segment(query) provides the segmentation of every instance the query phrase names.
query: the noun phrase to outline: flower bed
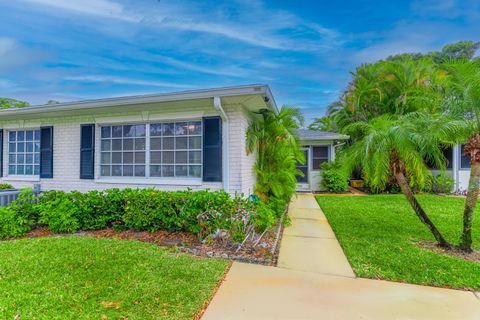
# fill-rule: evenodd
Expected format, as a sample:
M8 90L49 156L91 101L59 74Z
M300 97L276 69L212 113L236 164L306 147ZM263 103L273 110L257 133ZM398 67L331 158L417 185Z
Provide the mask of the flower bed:
M76 192L48 191L36 198L31 191L25 190L10 206L0 208L0 238L22 237L34 229L33 235L48 232L52 234L66 233L70 234L79 233L94 236L117 237L152 239L162 245L170 245L164 239L173 240L171 244L196 255L237 257L258 258L260 263L270 263L274 258L269 252L272 242L272 230L285 208L285 203L274 199L265 204L253 195L247 199L234 197L223 191L188 191L166 192L153 189L109 189L104 191Z

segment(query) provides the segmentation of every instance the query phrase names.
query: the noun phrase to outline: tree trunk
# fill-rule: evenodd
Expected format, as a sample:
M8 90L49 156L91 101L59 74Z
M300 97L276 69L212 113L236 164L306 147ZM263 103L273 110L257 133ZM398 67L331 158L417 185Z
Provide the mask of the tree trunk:
M395 177L399 185L407 199L410 203L414 211L418 217L430 230L437 241L439 246L446 248L450 248L451 246L444 238L440 232L433 223L427 215L421 206L416 199L407 181L403 172L395 170Z
M470 252L472 251L472 226L474 214L475 207L477 203L479 194L480 184L480 162L476 161L472 161L469 183L465 205L464 209L463 228L463 232L461 238L460 248L465 251Z

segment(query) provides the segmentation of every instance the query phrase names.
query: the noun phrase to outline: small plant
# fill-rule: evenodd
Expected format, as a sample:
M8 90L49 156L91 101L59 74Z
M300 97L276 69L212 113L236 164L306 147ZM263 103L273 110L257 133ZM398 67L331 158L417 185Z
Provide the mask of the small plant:
M454 189L455 182L453 178L444 174L439 174L441 175L435 176L437 177L431 176L430 180L426 189L427 192L430 192L436 194L449 194L453 192L453 187Z
M111 227L118 231L128 229L154 231L160 230L189 232L198 234L201 239L211 238L215 235L228 234L228 240L242 242L250 233L263 232L274 225L285 208L286 202L272 197L266 204L254 195L246 199L239 196L232 197L224 191L184 191L168 192L150 189L110 189L103 191L78 192L48 191L41 194L38 198L29 190L22 192L17 199L7 207L0 209L0 238L22 235L29 231L33 224L43 225L57 233L71 233L81 230L93 230Z
M64 192L53 192L48 194L46 198L41 198L39 204L39 222L42 224L47 225L50 230L57 233L69 233L78 231L81 227L80 214L80 207L70 199L69 195Z
M344 174L341 170L338 165L333 162L326 162L321 165L322 170L321 175L322 179L320 183L322 188L326 191L335 193L339 193L343 192L348 189L348 184L347 179Z
M21 192L16 200L6 207L0 207L0 238L7 238L21 236L25 235L29 231L31 230L32 225L37 219L38 214L36 210L36 199L30 189L26 189Z
M14 189L14 188L11 184L5 183L0 183L0 190Z

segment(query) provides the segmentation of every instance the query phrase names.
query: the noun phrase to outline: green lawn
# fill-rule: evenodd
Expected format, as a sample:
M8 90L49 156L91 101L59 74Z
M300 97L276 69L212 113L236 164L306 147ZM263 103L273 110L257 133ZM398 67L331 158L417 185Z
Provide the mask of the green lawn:
M228 265L227 261L214 259L202 259L173 253L161 247L136 241L108 239L98 239L87 237L62 237L54 238L25 239L21 240L0 242L0 319L13 319L17 315L23 319L191 319L203 308L205 301L209 300L224 274Z
M480 263L471 262L445 255L436 253L418 247L415 243L420 240L434 240L429 231L418 219L410 207L403 195L374 195L362 197L317 196L317 200L327 217L348 259L359 277L384 279L395 281L455 288L472 288L480 291ZM443 233L447 240L457 244L461 231L464 199L428 195L420 195L418 199L432 219ZM477 213L474 223L474 245L476 249L480 249L480 218Z

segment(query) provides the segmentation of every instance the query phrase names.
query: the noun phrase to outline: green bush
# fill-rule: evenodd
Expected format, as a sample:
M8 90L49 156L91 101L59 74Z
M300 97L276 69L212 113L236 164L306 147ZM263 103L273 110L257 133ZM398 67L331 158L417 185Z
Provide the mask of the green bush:
M321 165L322 170L321 175L322 178L320 183L324 190L329 192L338 193L344 192L348 187L348 183L347 179L344 174L339 167L335 163L331 162L326 162Z
M14 189L14 188L11 184L5 183L0 183L0 190L10 189Z
M19 194L18 198L7 207L0 207L0 238L6 238L22 236L31 230L32 224L37 220L38 214L36 210L36 200L32 192L28 188Z
M447 194L452 193L455 183L454 179L451 177L444 174L439 174L441 175L435 176L437 177L431 176L430 180L427 184L426 189L425 191L436 194Z
M22 236L26 234L31 228L31 221L20 216L16 214L16 212L5 207L0 207L0 239L14 237Z
M78 192L48 191L41 194L37 199L30 190L23 191L17 200L13 202L6 208L1 209L1 222L0 237L9 237L25 234L33 224L43 225L57 233L71 233L81 230L92 230L110 227L128 229L154 231L158 230L181 231L199 234L202 239L221 229L228 231L233 239L241 241L250 227L261 232L275 224L285 207L286 202L272 197L266 204L253 196L246 200L238 196L232 197L224 191L185 191L167 192L149 188L147 189L110 189L103 191Z
M39 222L42 224L47 225L50 230L57 233L70 233L78 231L82 226L80 218L82 209L73 201L69 194L60 191L48 192L45 198L41 197L39 201Z

